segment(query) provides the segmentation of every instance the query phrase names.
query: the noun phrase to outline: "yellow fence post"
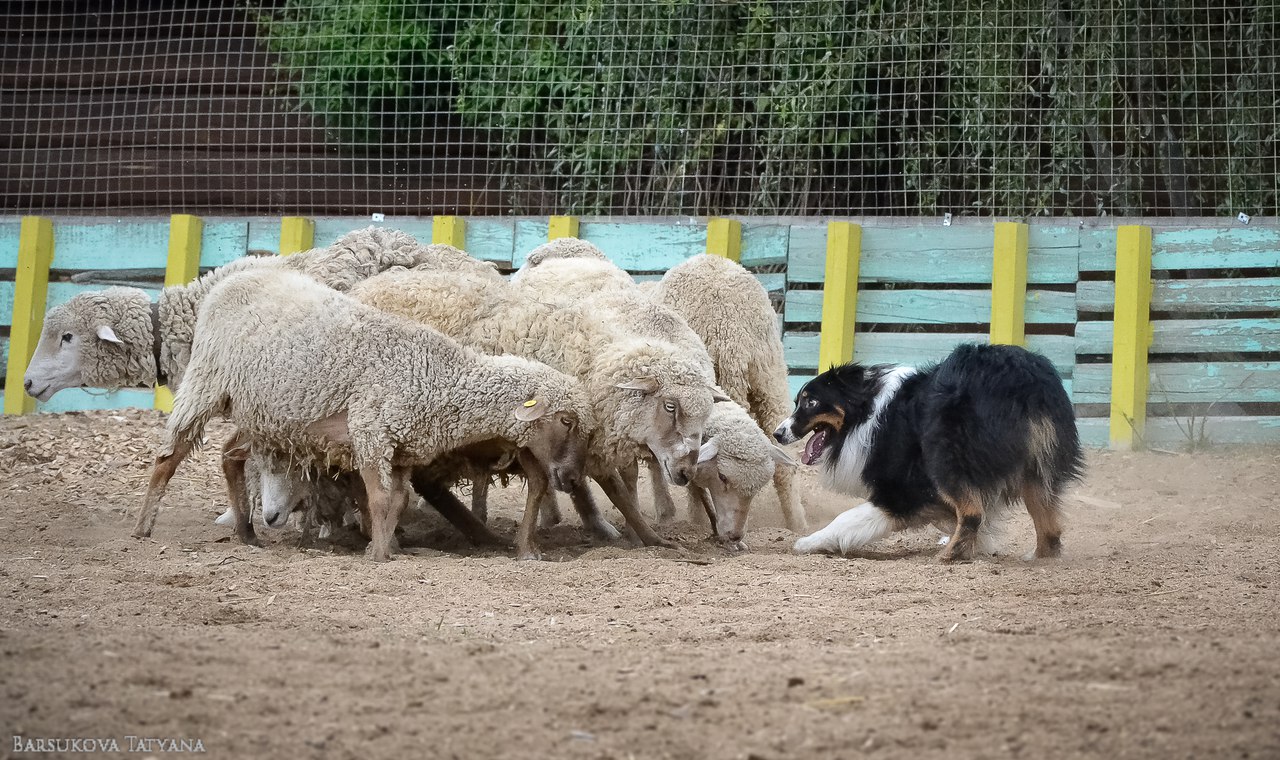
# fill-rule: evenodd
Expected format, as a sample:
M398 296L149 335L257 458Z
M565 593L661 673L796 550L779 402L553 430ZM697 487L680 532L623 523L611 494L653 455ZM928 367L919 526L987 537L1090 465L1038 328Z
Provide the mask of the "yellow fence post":
M312 219L304 217L283 217L281 223L280 247L279 251L282 256L308 250L314 247L314 233L315 225Z
M167 265L164 284L168 287L184 285L198 277L203 229L203 221L199 217L183 214L171 215ZM172 410L173 395L167 387L157 385L154 394L154 408L167 412Z
M833 366L851 361L853 356L861 240L861 226L847 222L830 222L827 227L827 240L821 328L819 347L818 371L823 372Z
M1117 229L1112 377L1109 435L1111 448L1128 450L1141 445L1144 434L1148 385L1148 350L1150 342L1150 304L1153 285L1151 277L1152 257L1152 230L1143 225L1124 225Z
M740 263L741 257L741 223L736 220L721 218L712 218L708 223L707 230L706 253L719 256Z
M991 344L1025 345L1025 310L1027 275L1028 225L1024 223L1008 222L997 222L995 226L990 329L990 340Z
M547 237L548 241L560 238L571 237L575 238L579 237L579 218L574 216L551 216L549 220Z
M465 221L462 217L454 216L434 216L432 223L432 243L449 245L461 250L465 250Z
M52 262L54 243L52 222L47 218L28 216L21 219L13 308L9 342L3 410L5 414L19 415L34 412L36 407L35 399L27 395L24 388L24 375L41 333L47 297L49 270Z

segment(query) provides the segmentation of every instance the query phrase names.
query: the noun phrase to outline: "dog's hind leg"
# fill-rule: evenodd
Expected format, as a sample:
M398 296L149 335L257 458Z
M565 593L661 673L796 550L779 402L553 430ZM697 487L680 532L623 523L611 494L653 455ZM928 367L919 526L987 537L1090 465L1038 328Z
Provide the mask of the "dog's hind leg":
M985 513L983 501L978 493L970 488L956 493L942 493L943 500L955 510L956 526L950 540L939 555L939 559L944 562L965 561L972 559L977 542L979 532L982 527Z
M1060 556L1062 527L1060 496L1047 488L1045 484L1034 478L1028 478L1022 489L1023 501L1032 519L1036 533L1037 541L1033 558L1052 558Z

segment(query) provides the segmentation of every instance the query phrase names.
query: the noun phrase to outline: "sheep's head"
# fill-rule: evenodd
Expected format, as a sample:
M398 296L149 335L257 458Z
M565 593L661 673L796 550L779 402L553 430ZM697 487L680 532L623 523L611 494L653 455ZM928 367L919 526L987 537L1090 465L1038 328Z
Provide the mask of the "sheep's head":
M291 465L287 458L255 448L249 456L249 461L246 466L246 479L257 477L262 506L262 523L269 528L283 528L287 523L292 512L301 508L305 499L311 490L312 484L305 479L302 469Z
M146 293L136 288L115 287L101 291L78 294L67 302L52 309L46 314L41 335L24 378L24 389L34 397L44 402L60 390L77 387L113 388L154 384L156 377L150 307L151 302Z
M625 402L627 417L631 422L628 431L632 438L648 447L662 467L668 480L678 486L687 486L694 474L703 433L714 403L729 400L722 392L700 379L694 379L690 382L662 382L653 375L641 375L616 385L620 389L631 392Z
M537 379L533 392L513 408L514 418L528 426L521 438L524 448L545 474L552 487L568 493L583 480L586 465L587 441L594 428L594 421L586 395L579 382L544 365L530 362L529 372Z
M742 541L753 497L772 480L776 466L796 466L787 453L773 443L738 406L721 404L717 406L708 425L707 439L700 447L693 484L706 490L710 496L714 511L713 528L716 536L732 549L741 550L746 548ZM721 413L722 408L732 409L727 413Z

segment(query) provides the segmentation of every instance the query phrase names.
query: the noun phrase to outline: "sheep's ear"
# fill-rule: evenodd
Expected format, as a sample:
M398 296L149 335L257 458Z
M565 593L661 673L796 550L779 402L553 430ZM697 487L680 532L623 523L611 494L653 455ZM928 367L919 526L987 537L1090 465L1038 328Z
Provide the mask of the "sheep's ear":
M711 386L712 398L715 403L725 402L729 402L733 400L721 389L717 386Z
M628 382L616 384L616 387L623 389L637 390L647 395L655 393L660 387L658 381L652 377L640 377Z
M546 414L549 410L549 404L535 397L528 400L518 405L514 409L514 413L517 419L524 422L531 422L540 418Z
M714 458L719 453L718 444L718 437L712 437L701 445L698 455L697 464L702 464L707 462Z
M107 325L101 325L97 327L96 332L97 337L105 341L118 344L123 344L123 341L118 338L111 326Z
M782 448L770 443L769 450L770 456L776 463L792 467L798 466L798 463Z

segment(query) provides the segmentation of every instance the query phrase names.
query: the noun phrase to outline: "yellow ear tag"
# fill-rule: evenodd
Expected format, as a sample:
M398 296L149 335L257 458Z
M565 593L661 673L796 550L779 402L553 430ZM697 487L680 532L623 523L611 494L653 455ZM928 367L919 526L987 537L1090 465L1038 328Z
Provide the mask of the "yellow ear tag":
M527 408L534 407L538 403L538 399L531 399L527 401L522 405Z

